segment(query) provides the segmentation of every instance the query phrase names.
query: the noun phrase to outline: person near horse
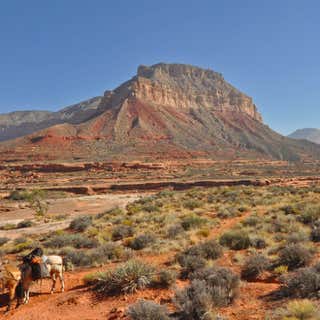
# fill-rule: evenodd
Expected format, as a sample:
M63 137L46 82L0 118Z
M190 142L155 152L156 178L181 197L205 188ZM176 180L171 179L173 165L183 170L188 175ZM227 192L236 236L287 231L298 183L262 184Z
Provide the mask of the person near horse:
M19 268L15 265L10 263L1 263L0 272L0 276L1 288L3 292L6 288L7 289L9 293L9 298L6 312L10 311L12 303L15 297L18 290L18 286L20 282L21 278L21 272ZM17 304L16 306L18 307L20 303L19 296L18 294L17 300Z

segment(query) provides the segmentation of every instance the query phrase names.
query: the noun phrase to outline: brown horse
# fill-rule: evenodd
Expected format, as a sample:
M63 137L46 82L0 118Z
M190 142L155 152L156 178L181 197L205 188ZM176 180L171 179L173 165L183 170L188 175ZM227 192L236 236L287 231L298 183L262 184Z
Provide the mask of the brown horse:
M0 278L2 290L3 292L6 288L7 289L9 293L9 299L7 309L8 312L11 308L12 302L14 300L19 282L21 279L21 272L17 266L10 264L5 264L1 266ZM19 298L17 298L17 307L19 306L20 302Z

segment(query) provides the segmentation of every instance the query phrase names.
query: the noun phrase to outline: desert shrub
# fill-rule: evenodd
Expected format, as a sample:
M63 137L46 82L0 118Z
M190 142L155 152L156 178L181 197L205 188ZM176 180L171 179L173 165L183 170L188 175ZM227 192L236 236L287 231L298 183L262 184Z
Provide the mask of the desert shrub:
M91 266L93 262L92 259L92 257L87 253L83 251L69 250L65 253L64 262L65 265L80 266Z
M0 227L1 230L7 230L5 231L9 230L12 230L17 228L17 225L12 223L7 223L3 225Z
M206 264L206 260L203 258L197 255L187 254L184 253L177 256L177 260L181 267L182 267L181 272L181 277L183 278L187 278L190 274L199 269L204 267Z
M298 214L300 213L297 207L295 206L289 205L287 205L280 208L280 210L284 212L286 215L293 214Z
M258 225L260 221L260 218L256 215L252 215L243 220L242 224L245 226L249 226L253 227Z
M7 243L10 239L6 237L0 237L0 246L2 246Z
M209 317L213 307L212 295L208 287L204 281L198 280L193 280L190 285L186 288L182 290L176 292L174 299L174 303L177 309L179 315L178 319L193 320L201 320L206 319L210 320L214 318Z
M112 231L112 240L115 241L121 240L125 238L133 236L134 232L134 230L131 226L123 225L118 225L120 226L116 226Z
M247 233L243 231L239 230L232 230L223 234L220 238L220 244L234 250L238 250L247 249L250 245L250 239Z
M242 268L241 273L241 277L248 280L255 279L265 270L267 269L269 265L269 261L268 260L264 255L260 254L256 254L249 256Z
M131 240L128 245L131 249L136 250L141 250L145 248L154 242L155 240L154 236L153 236L150 234L141 234Z
M285 266L282 265L275 267L273 271L276 275L280 276L288 273L288 266Z
M81 232L85 231L88 227L92 225L92 217L90 216L80 216L71 221L69 228L74 231Z
M16 201L20 201L24 200L24 201L28 200L29 194L27 191L21 191L15 190L13 191L9 194L8 199Z
M190 210L194 210L195 209L201 207L201 202L199 200L193 199L188 199L183 202L183 207Z
M314 205L310 206L307 206L302 214L298 216L298 220L306 224L312 224L316 222L320 217L320 206Z
M190 214L182 218L181 224L184 230L188 230L198 228L207 222L205 219L198 216L194 214Z
M155 271L153 267L138 260L131 260L111 271L97 275L97 277L94 282L95 284L94 289L99 293L103 295L115 295L123 293L132 293L140 289L143 289L149 286L153 279Z
M60 248L64 247L69 246L76 248L92 248L97 247L98 244L96 240L92 239L89 238L83 235L77 234L57 234L48 239L44 244L46 247L53 248Z
M284 265L288 266L288 269L291 270L303 267L309 264L312 258L312 254L311 254L310 250L301 245L297 244L289 244L279 251L278 265Z
M205 238L209 237L210 233L210 229L206 227L199 229L196 234L197 236Z
M282 284L281 289L281 293L285 295L285 296L289 296L299 298L307 298L318 297L320 289L320 274L318 270L312 266L308 268L302 268L293 273L286 275L281 278Z
M301 232L292 232L294 233L290 233L286 238L287 245L288 244L297 244L304 241L308 240L308 236L305 233Z
M317 226L313 228L310 235L310 239L314 242L320 242L320 226Z
M9 251L9 253L19 253L23 251L32 249L34 245L33 241L30 239L23 237L19 237L14 240L14 246Z
M240 281L238 275L232 272L230 269L221 267L205 267L207 268L200 269L194 272L191 276L191 280L199 280L204 281L209 289L211 296L213 302L215 306L224 306L228 305L233 302L238 293L238 289Z
M22 221L17 224L17 228L27 228L32 226L33 224L34 223L30 220L24 220Z
M191 255L198 256L205 259L215 259L219 258L222 254L222 246L215 240L207 240L209 241L200 242L199 244L191 246L184 251L183 254L187 255Z
M173 197L174 195L174 191L166 189L161 191L157 194L160 197L164 198Z
M156 303L152 301L144 300L139 300L139 301L129 307L127 311L127 315L133 320L167 320L171 319L169 317L167 308Z
M107 243L98 247L91 252L91 258L92 262L97 263L104 263L110 260L118 259L122 257L124 253L123 247L115 244L113 243Z
M286 308L282 311L282 315L283 315L282 319L303 320L310 320L319 319L320 316L319 311L313 303L312 301L308 300L304 299L306 300L296 300L289 302Z
M170 239L174 239L178 237L178 235L184 232L184 229L181 224L176 224L169 226L169 227L167 231L167 235Z
M254 248L258 249L262 249L266 248L267 244L265 240L263 238L257 237L255 238L250 239L250 246L252 246Z
M159 271L156 278L154 279L153 284L154 286L159 287L167 288L175 284L177 277L177 273L173 270L165 270L165 269Z
M160 212L160 208L159 205L158 205L151 203L146 203L141 206L141 209L149 213L154 212Z

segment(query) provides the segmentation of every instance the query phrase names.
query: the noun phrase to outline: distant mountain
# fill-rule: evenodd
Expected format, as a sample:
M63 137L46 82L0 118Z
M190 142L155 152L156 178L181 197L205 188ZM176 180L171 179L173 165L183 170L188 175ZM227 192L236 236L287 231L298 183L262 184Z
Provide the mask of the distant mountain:
M297 130L288 136L291 138L298 139L303 139L308 140L315 143L320 144L320 129L312 128L307 128L305 129L301 129Z
M65 108L57 112L41 111L19 111L6 114L0 114L0 141L3 141L30 134L39 130L47 128L53 125L67 122L68 123L77 124L89 119L96 114L97 108L101 100L101 97L96 97Z
M81 159L153 159L191 157L208 157L218 159L251 158L267 158L291 160L297 160L301 158L320 158L320 147L315 144L303 142L285 137L273 131L263 123L262 118L251 98L226 82L220 73L184 64L167 64L161 63L151 66L139 66L136 76L112 91L106 91L103 97L90 102L86 102L60 111L58 117L59 124L44 129L22 138L5 142L0 145L0 154L7 159L12 158ZM50 117L52 114L39 114L38 117ZM43 122L35 120L38 125ZM16 119L11 125L16 124Z

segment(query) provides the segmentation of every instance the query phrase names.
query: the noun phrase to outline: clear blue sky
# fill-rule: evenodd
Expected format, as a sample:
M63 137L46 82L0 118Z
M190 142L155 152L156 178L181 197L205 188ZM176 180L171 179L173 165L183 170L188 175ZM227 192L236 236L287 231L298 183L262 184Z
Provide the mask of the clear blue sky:
M112 89L135 74L137 65L164 62L175 62L193 64L221 72L227 80L252 97L262 113L266 122L274 129L285 134L301 127L320 127L320 2L316 0L193 0L144 0L119 0L115 1L103 0L9 0L0 2L0 113L23 109L46 109L53 110L101 94L107 89Z

